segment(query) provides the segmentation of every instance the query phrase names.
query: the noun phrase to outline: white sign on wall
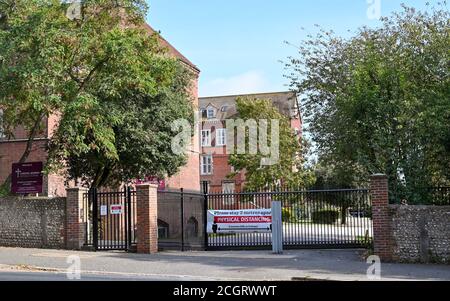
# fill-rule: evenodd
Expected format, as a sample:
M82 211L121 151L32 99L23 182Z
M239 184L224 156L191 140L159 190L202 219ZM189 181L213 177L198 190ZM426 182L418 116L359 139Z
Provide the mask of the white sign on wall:
M271 232L272 218L272 214L271 209L251 209L247 210L209 210L208 213L208 226L207 224L208 233L243 233L247 232L251 233L256 232Z

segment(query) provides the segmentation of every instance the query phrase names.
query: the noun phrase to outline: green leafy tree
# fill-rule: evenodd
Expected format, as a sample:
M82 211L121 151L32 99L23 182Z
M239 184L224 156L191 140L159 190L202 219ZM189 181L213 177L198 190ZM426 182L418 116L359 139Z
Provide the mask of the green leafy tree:
M64 170L69 178L94 187L98 187L149 175L172 175L185 161L185 156L172 154L170 149L171 139L176 133L171 130L171 120L184 118L192 121L193 111L188 92L193 75L177 59L170 57L165 49L159 45L157 35L150 36L145 30L144 21L148 9L144 0L122 0L118 1L92 0L81 1L81 14L70 20L66 15L70 4L55 0L0 0L0 80L2 88L0 92L0 105L4 111L4 123L8 132L12 133L15 127L22 124L29 132L28 146L20 161L26 161L34 140L46 117L57 114L59 118L59 126L49 144L48 172Z
M245 128L245 143L247 152L244 154L239 154L236 150L229 158L229 164L234 167L235 172L229 176L234 177L238 172L245 171L247 190L256 190L281 184L286 185L300 187L306 187L312 183L312 174L304 168L304 153L306 153L306 143L299 140L291 128L289 118L283 115L275 108L270 100L263 99L243 98L238 98L236 103L238 113L236 118L244 121L253 120L257 122L261 120L267 120L267 137L269 147L273 144L272 135L271 120L279 120L279 159L274 165L262 165L261 160L269 155L261 153L260 142L258 141L257 154L250 154L249 150L252 142L250 138L249 128Z
M345 39L325 30L320 30L317 36L311 36L299 46L299 56L291 58L287 66L292 88L302 95L303 109L313 140L316 144L321 164L332 168L339 167L339 172L347 175L347 185L361 184L373 173L385 173L389 176L391 192L407 194L411 201L420 199L424 187L450 183L450 101L449 64L450 60L449 15L445 1L441 7L420 11L405 6L403 11L383 19L383 25L376 29L362 28L351 38Z

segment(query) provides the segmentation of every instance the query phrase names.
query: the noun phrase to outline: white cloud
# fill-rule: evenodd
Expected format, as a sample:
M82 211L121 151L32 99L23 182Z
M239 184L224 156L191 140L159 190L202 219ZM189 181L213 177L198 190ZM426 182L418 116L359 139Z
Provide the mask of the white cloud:
M226 78L219 78L204 82L204 83L200 82L200 94L202 97L213 96L230 95L245 94L258 93L271 92L270 87L269 81L266 77L264 73L260 71L250 71L245 73L233 76Z

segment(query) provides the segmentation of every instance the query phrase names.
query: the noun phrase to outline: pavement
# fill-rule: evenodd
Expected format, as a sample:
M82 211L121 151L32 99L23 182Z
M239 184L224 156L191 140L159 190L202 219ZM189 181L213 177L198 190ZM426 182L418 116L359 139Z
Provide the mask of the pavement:
M364 258L364 250L289 250L280 255L273 254L269 251L228 251L206 252L163 252L152 255L148 255L119 252L90 252L32 249L0 248L0 280L68 280L66 273L71 264L70 256L78 256L80 260L81 280L93 281L98 280L141 280L156 281L160 280L175 281L181 280L192 281L196 280L200 281L211 280L223 281L306 280L368 281L367 272L369 266ZM450 265L407 264L381 263L381 280L450 280Z

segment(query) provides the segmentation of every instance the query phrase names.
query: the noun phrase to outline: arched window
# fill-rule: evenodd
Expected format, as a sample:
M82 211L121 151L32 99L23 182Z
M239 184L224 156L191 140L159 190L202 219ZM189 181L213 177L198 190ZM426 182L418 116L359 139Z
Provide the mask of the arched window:
M162 220L158 219L158 238L162 239L167 238L165 239L169 238L169 224Z
M188 220L186 230L186 236L187 238L191 238L198 237L199 230L198 227L198 222L196 218L192 217Z

